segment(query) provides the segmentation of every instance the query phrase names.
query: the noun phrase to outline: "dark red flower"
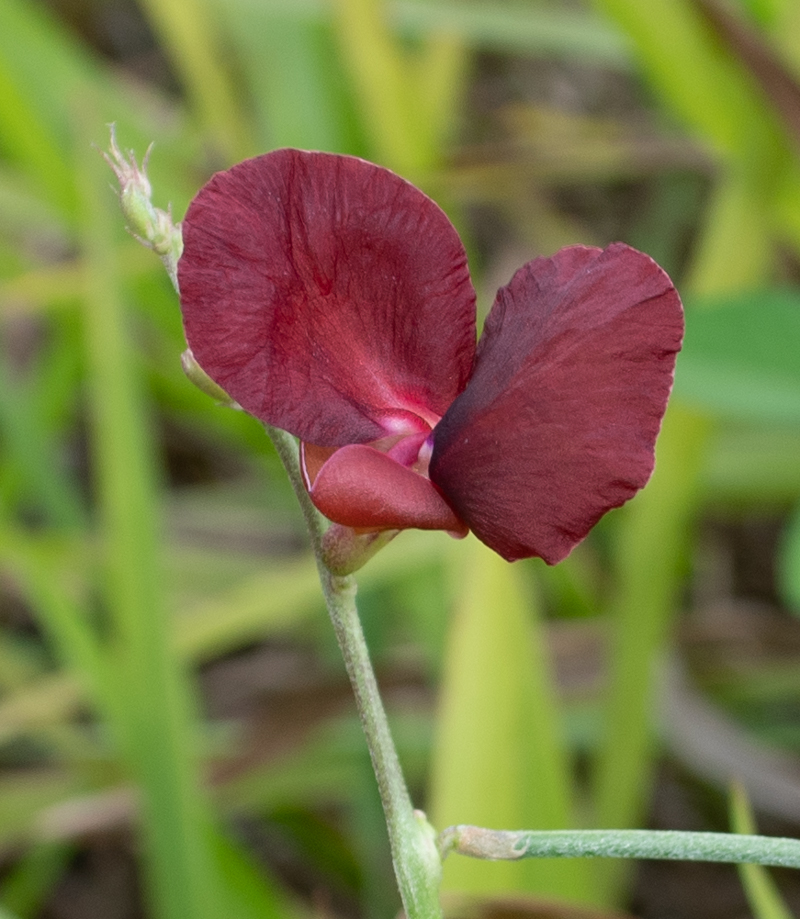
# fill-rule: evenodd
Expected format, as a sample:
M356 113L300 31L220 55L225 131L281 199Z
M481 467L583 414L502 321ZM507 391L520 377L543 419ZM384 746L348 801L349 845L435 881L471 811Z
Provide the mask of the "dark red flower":
M214 176L190 205L183 227L185 249L178 268L187 340L200 366L249 413L300 438L306 483L315 505L335 523L367 531L416 527L474 534L508 560L537 555L552 564L564 558L608 509L621 505L646 483L654 466L654 445L668 397L683 330L681 301L668 277L650 258L618 242L605 250L575 246L524 265L498 294L476 350L475 299L460 238L440 208L417 189L389 171L355 158L279 149Z

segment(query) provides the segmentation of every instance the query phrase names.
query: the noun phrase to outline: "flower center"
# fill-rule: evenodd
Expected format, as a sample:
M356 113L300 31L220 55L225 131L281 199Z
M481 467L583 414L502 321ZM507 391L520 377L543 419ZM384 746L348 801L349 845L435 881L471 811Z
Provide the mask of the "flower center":
M382 437L365 445L385 454L399 464L428 479L428 472L432 451L432 431L426 425L426 430L408 434L393 434ZM301 470L307 488L311 490L318 474L325 462L340 448L334 447L322 447L304 442L301 445Z
M427 446L430 439L431 430L396 439L395 443L385 448L381 445L382 441L375 442L369 445L386 453L386 454L400 464L423 476L427 477L432 448Z

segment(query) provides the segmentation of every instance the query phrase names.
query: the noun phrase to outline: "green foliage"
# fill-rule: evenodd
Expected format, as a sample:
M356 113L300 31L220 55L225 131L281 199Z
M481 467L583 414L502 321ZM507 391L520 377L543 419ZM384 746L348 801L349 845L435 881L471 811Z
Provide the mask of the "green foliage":
M794 510L786 527L781 548L780 587L787 606L796 614L800 615L800 505L797 505Z
M725 419L796 426L800 423L800 364L796 347L800 339L800 292L793 289L756 289L743 291L735 296L697 302L690 300L687 322L686 344L679 358L675 391L681 399L705 412Z
M535 615L536 607L531 590L526 589L521 568L509 565L473 538L453 556L453 581L459 585L455 597L450 646L446 652L437 728L437 746L433 763L431 817L438 828L460 823L501 828L519 825L556 829L572 824L570 765L559 723L559 707L554 694L541 617ZM533 892L579 900L590 900L586 866L576 862L476 863L455 860L446 862L444 884L446 890L477 892Z
M792 919L792 914L783 900L779 891L768 870L759 865L747 864L738 866L739 874L755 919ZM746 793L741 785L734 783L731 790L730 800L731 810L731 825L734 833L755 833L755 822Z

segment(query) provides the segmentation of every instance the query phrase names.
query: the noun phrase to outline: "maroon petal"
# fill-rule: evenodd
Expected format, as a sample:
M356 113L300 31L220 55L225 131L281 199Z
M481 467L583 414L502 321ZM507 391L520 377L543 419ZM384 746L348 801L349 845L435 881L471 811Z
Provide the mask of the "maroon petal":
M625 502L647 482L654 466L654 445L671 387L675 360L683 335L683 313L678 295L666 274L648 257L618 242L605 250L575 246L525 265L497 296L478 347L475 372L467 388L435 429L430 475L454 509L479 538L508 560L537 555L552 564L562 560L606 511Z
M234 400L254 416L314 443L331 446L375 440L386 433L425 430L420 417L433 425L465 385L473 363L475 344L474 296L462 243L442 210L419 190L387 170L355 158L284 149L251 160L213 177L192 202L183 225L185 251L178 265L186 337L199 364Z
M333 522L363 530L408 529L447 530L459 535L466 535L468 529L448 505L431 481L394 461L384 453L364 445L350 445L337 450L316 473L310 493L314 505Z

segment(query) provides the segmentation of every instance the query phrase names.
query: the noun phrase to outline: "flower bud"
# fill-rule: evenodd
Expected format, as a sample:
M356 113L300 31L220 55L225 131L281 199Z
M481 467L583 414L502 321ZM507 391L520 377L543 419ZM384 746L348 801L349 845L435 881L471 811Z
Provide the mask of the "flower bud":
M146 169L152 145L147 149L140 168L132 150L126 156L120 149L116 141L114 124L110 128L110 154L103 154L106 161L115 173L120 186L120 202L129 230L138 240L161 256L172 276L183 249L180 225L174 223L170 212L155 207L151 202L152 188L146 173Z

